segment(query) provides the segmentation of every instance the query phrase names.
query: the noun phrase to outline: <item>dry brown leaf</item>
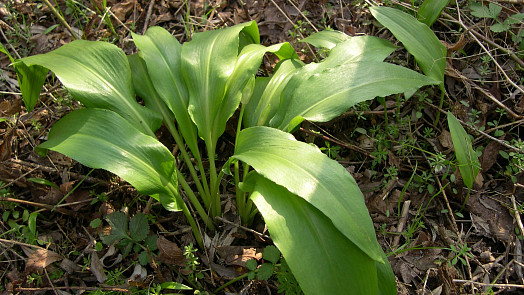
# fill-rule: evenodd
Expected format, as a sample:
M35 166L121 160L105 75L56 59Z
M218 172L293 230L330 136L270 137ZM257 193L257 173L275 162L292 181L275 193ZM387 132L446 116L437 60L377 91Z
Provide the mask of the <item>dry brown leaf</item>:
M52 251L43 248L39 248L35 250L25 250L26 254L28 253L28 259L26 263L25 272L29 274L30 273L36 273L40 274L43 272L44 268L53 263L62 259L62 256Z
M92 252L91 255L91 262L90 269L97 279L98 283L104 283L107 279L107 277L104 271L104 267L98 256L96 252Z
M123 1L118 3L111 8L111 9L116 17L124 23L126 19L126 15L132 11L135 5L136 0L126 0L128 1Z
M168 240L164 236L160 236L157 240L157 246L159 250L159 256L158 258L160 262L170 265L185 266L185 262L186 260L182 250L177 246L177 244Z
M441 134L438 137L440 143L443 147L447 149L453 147L451 135L449 131L445 130L443 130Z
M495 141L491 141L486 147L483 151L481 156L479 160L480 160L481 165L482 169L484 172L490 169L496 162L499 154L500 148L500 144Z
M217 251L224 260L227 265L232 265L245 267L245 261L252 259L260 260L262 257L262 250L254 247L244 246L225 246L217 248Z
M4 161L9 159L11 157L12 151L12 146L13 138L16 132L16 128L10 128L4 136L3 140L0 144L0 161Z

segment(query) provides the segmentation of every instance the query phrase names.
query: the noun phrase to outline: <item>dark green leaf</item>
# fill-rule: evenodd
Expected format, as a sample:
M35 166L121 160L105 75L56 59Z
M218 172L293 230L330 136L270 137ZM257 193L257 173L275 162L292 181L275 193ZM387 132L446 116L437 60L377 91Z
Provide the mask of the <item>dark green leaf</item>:
M246 268L249 270L253 271L257 268L258 264L256 260L254 259L250 259L246 261Z
M136 242L140 242L144 240L147 236L150 230L147 218L143 213L137 213L136 215L132 217L129 223L129 225L130 237Z
M262 280L267 280L273 275L274 269L274 265L270 263L263 263L258 269L257 275L257 279Z
M280 258L280 251L274 246L271 245L266 247L265 248L263 252L263 259L268 261L274 264L276 264Z
M123 239L130 239L127 233L128 225L128 221L126 215L122 212L118 211L107 215L106 218L111 227L111 233L108 235L102 236L102 241L106 244L112 244L117 241Z
M149 256L147 252L148 251L142 251L138 256L138 260L141 265L143 266L148 265L150 261Z

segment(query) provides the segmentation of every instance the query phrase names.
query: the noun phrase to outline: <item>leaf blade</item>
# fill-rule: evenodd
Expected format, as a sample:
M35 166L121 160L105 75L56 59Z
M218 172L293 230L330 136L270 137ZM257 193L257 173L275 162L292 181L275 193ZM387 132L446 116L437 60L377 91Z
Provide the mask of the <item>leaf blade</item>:
M346 238L336 229L327 217L304 200L292 194L284 188L270 181L259 175L249 175L257 180L251 198L263 216L275 245L279 248L305 294L345 294L350 287L353 294L378 294L377 276L374 261Z
M480 170L480 163L468 135L460 123L451 112L447 112L447 119L457 160L459 164L459 170L465 185L471 190L475 179Z
M373 6L370 10L374 17L383 25L389 29L398 40L402 42L405 47L415 58L422 71L428 76L436 80L443 84L444 78L444 71L446 67L446 48L439 40L428 26L416 20L414 17L394 8Z
M347 171L335 161L330 159L316 148L304 143L296 141L292 135L273 128L259 126L245 129L239 134L236 148L233 157L247 163L255 169L258 173L280 185L309 202L331 219L336 228L374 260L382 261L381 251L376 239L372 222L364 202L363 196L355 181Z

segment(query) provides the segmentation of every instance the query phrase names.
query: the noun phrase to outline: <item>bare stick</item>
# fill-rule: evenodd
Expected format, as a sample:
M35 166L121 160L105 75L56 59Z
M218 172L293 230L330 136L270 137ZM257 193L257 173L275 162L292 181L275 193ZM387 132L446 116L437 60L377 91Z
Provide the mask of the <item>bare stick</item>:
M70 26L65 20L62 16L54 7L48 0L44 0L45 4L48 6L51 11L59 20L66 28L71 34L74 40L75 39L80 39L80 37L74 32Z
M142 32L142 34L146 34L145 33L148 27L149 22L153 9L155 2L155 0L151 0L148 9L147 14L145 19L144 26Z

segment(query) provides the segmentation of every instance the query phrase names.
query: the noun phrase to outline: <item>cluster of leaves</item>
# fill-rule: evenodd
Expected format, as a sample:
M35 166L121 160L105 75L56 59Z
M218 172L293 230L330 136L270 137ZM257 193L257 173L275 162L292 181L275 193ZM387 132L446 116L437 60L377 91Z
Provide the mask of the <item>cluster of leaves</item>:
M128 56L112 44L78 40L46 54L28 57L14 63L27 109L32 110L49 68L76 99L87 108L74 110L54 125L46 142L36 148L42 155L49 149L62 153L89 167L106 169L125 179L141 193L156 198L169 210L183 212L191 226L198 244L203 245L197 225L179 191L180 186L207 227L214 230L214 217L221 215L219 191L222 178L233 168L238 212L243 222L248 225L258 211L262 214L273 239L304 291L309 294L346 292L350 288L357 294L392 294L396 292L394 275L376 239L373 225L356 182L343 166L323 154L318 148L296 140L291 134L305 120L321 122L331 120L352 106L365 100L409 91L423 86L443 83L446 50L428 27L407 14L387 7L371 7L372 14L397 37L414 56L425 75L383 61L397 48L388 41L368 36L350 37L340 32L330 31L316 33L303 41L329 52L322 62L304 65L288 42L267 47L260 45L257 24L251 22L224 29L195 34L193 40L182 45L163 28L151 27L144 36L132 34L140 53ZM106 244L118 242L127 254L133 249L145 259L147 254L141 242L147 239L148 226L145 216L137 214L128 222L125 214L117 212L107 217L115 232L103 239ZM235 142L235 153L221 169L217 169L216 148L227 122L240 105L240 117ZM178 147L194 184L194 189L179 168L172 153L154 135L162 123L167 127ZM270 77L254 77L266 52L273 53L281 60ZM199 146L199 139L204 141L209 165L205 170ZM145 106L137 103L135 93L144 100Z
M150 262L149 253L157 249L157 236L153 234L149 234L150 229L146 215L138 213L132 217L129 221L125 213L118 211L107 215L106 218L111 227L111 233L108 235L102 236L102 242L108 245L115 244L118 248L122 249L122 254L124 257L133 251L138 254L138 260L141 265L146 265Z

